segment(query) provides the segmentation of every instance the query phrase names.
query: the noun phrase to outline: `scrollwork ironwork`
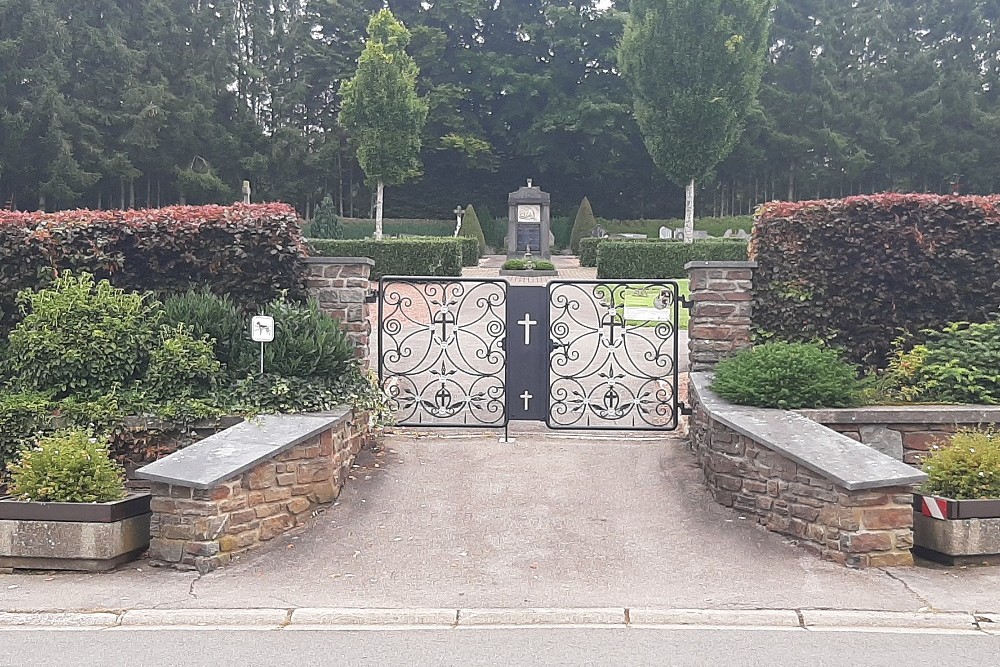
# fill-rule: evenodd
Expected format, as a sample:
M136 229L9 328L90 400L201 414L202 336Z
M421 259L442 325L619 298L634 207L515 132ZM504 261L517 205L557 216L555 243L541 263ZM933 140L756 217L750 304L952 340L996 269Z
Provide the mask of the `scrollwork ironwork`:
M438 278L385 278L380 283L379 318L379 378L396 412L398 424L404 426L478 426L501 427L506 425L506 354L504 348L506 332L506 281Z
M678 411L677 324L679 310L678 285L671 281L553 281L549 283L550 307L550 333L553 351L550 356L550 387L548 425L553 428L668 430L676 428ZM646 309L626 309L626 296L635 296L638 290L652 290L651 307Z

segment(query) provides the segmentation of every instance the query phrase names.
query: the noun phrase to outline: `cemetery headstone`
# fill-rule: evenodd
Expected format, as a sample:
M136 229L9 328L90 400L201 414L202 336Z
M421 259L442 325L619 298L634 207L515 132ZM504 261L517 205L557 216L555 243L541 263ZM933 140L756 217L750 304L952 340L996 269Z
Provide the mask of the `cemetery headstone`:
M550 249L553 239L550 227L550 194L542 191L529 180L527 186L509 194L508 200L509 208L507 255L508 259L519 258L526 252L537 253L542 259L550 259L551 254Z

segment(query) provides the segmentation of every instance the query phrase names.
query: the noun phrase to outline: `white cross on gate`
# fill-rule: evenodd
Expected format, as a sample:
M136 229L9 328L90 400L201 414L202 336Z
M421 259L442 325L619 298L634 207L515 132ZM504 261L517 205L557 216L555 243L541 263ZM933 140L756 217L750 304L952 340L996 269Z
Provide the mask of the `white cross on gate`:
M534 397L526 390L519 398L524 399L524 409L526 413L529 409L529 401Z
M530 327L539 323L532 320L529 313L525 313L524 319L517 322L517 324L524 326L525 340L524 338L525 345L530 345Z

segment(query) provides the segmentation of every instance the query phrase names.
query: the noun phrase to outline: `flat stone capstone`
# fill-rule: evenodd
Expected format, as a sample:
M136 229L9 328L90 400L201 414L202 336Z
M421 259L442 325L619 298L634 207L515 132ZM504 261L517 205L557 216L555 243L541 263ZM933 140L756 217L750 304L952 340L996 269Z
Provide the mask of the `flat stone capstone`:
M781 454L848 490L859 490L872 488L921 484L927 479L927 475L900 461L894 459L797 413L782 410L733 405L718 397L710 388L713 373L694 372L689 375L689 391L695 392L711 418Z
M199 489L211 489L220 482L232 478L277 455L325 431L349 414L350 408L342 408L337 410L320 414L267 415L255 418L211 436L195 444L137 470L136 477L156 482Z

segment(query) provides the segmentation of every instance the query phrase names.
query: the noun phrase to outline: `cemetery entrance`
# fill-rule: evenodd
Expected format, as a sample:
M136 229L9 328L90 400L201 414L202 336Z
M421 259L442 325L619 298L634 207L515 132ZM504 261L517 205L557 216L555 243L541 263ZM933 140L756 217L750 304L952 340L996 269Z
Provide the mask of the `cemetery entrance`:
M380 382L394 407L399 426L422 426L506 428L511 421L543 421L552 429L648 430L669 431L676 429L683 406L678 399L678 315L683 303L674 281L554 280L543 286L511 285L503 279L385 277L380 281L379 302L378 362Z

